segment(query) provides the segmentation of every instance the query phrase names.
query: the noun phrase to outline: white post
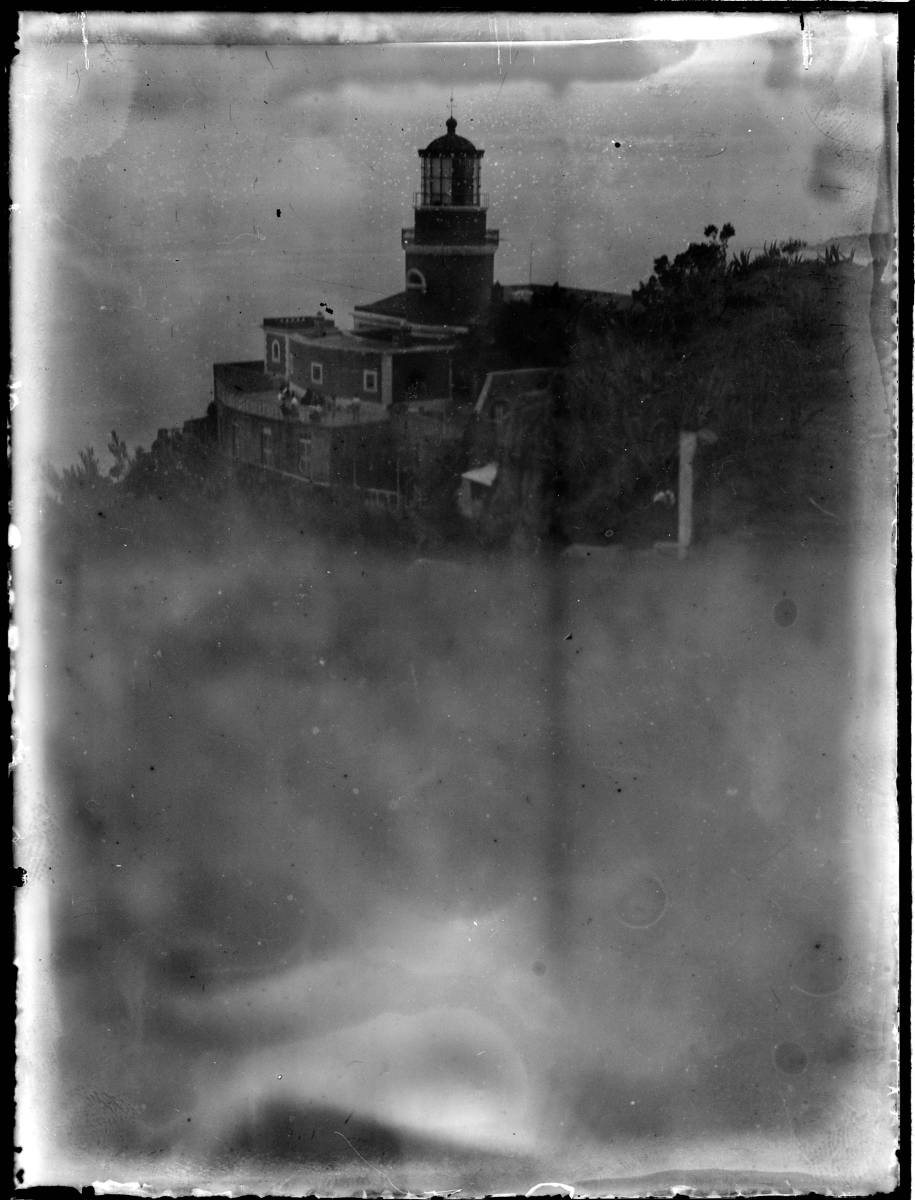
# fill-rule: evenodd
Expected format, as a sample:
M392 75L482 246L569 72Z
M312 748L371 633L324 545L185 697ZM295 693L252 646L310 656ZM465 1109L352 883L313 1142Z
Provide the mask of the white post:
M678 558L684 559L692 540L693 530L693 466L697 443L697 432L681 432L679 442L678 520Z

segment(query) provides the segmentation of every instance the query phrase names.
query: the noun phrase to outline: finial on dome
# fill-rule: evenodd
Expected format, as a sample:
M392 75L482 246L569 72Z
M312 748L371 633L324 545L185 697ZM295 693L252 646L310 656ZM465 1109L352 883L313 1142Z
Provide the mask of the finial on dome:
M457 122L452 114L446 122L446 128L449 134L453 135L455 132L457 126Z

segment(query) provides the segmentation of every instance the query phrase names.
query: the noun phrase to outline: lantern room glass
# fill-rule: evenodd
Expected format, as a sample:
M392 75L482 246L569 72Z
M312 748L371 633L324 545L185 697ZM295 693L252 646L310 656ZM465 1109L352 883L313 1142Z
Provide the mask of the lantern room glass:
M439 206L480 206L480 177L479 160L468 156L446 155L425 157L422 164L422 196L424 205Z

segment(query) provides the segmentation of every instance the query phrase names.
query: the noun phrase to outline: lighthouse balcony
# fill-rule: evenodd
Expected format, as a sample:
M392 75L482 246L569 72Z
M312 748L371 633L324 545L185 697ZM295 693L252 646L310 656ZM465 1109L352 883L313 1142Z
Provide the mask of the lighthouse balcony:
M403 248L423 244L425 239L418 241L414 227L406 227L401 229L401 243ZM495 229L483 230L481 240L483 244L495 246L499 245L499 231ZM470 241L474 242L477 240L474 236Z
M437 196L419 191L413 193L413 202L414 208L445 208L476 209L485 210L489 208L489 193L477 192L474 198L465 200L461 199L456 200L446 195Z

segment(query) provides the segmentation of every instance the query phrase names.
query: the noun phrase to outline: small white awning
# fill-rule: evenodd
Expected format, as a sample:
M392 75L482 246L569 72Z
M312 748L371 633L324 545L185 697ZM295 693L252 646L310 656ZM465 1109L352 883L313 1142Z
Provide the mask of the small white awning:
M461 478L472 483L477 483L487 487L491 487L495 480L498 472L498 465L495 463L490 463L478 468L474 468L463 473Z

